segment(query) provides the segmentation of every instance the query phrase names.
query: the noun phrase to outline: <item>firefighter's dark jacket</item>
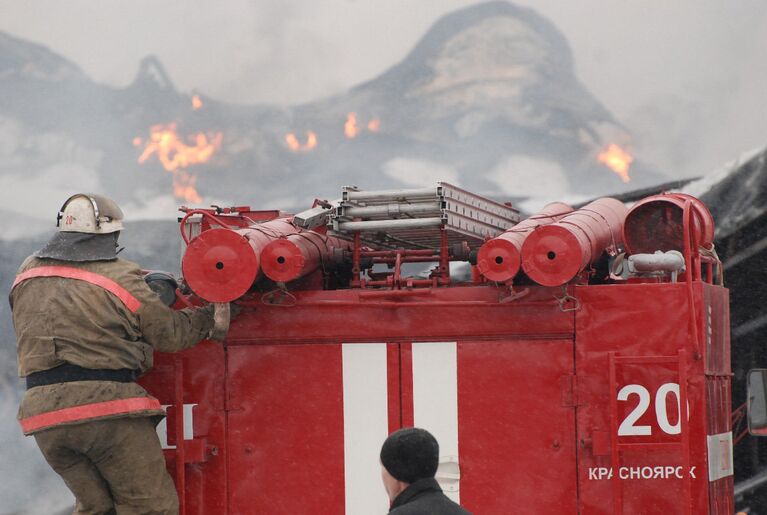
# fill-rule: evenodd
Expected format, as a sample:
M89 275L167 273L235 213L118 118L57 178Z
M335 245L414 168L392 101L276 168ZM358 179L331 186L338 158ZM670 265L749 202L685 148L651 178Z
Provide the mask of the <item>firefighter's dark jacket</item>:
M140 268L136 264L120 259L108 261L73 262L29 257L20 267L19 274L40 266L64 266L80 269L107 277L124 288L141 303L134 313L114 294L101 287L82 280L58 277L39 277L22 281L11 290L10 299L17 338L19 375L23 377L67 363L90 369L132 369L144 373L152 367L154 350L172 352L191 347L204 338L214 325L211 309L185 309L177 312L165 306L144 281ZM136 398L153 398L138 384L107 381L74 381L34 387L26 392L19 410L19 420L71 407ZM102 417L163 415L158 407Z
M432 478L418 480L411 484L396 497L390 509L390 515L471 515L470 513L448 498L442 491L437 481Z

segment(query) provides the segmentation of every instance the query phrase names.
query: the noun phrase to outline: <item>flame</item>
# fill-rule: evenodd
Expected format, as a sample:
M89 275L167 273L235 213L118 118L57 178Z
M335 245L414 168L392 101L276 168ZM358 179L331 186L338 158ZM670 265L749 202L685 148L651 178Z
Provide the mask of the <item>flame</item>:
M197 110L201 108L203 105L203 103L199 96L195 94L192 98L192 104L193 110Z
M611 144L597 156L598 160L620 176L621 180L625 183L630 182L629 169L634 159L632 155L616 144Z
M150 138L138 160L142 164L155 153L165 169L172 172L182 168L186 168L190 166L207 162L220 147L223 134L219 132L212 135L209 140L207 135L203 133L198 133L192 136L195 145L191 146L184 143L176 132L176 123L165 125L156 125L151 128Z
M353 139L358 135L359 131L357 124L357 118L355 112L348 113L346 121L344 125L344 132L345 136L349 139Z
M222 133L218 132L208 135L199 132L187 138L193 140L194 145L187 144L177 135L175 123L164 125L160 124L151 127L149 136L142 153L137 161L142 164L155 154L165 170L173 174L173 182L174 194L177 198L198 203L202 200L197 191L195 186L197 178L185 169L191 166L208 162L220 147L223 137ZM141 138L136 137L133 141L134 146L140 146L142 142Z
M301 144L298 139L294 133L289 133L285 136L285 140L287 144L291 151L296 152L307 152L313 150L317 145L317 138L316 134L312 131L307 131L307 140L305 144Z
M347 139L351 139L355 138L359 134L360 130L357 123L357 116L355 112L348 113L346 121L344 125L344 133ZM374 119L369 120L366 127L369 132L378 132L380 129L380 119Z
M344 127L344 133L346 138L353 139L359 135L361 130L365 128L370 132L378 132L380 129L380 120L375 118L370 120L360 128L356 112L348 112ZM286 133L285 140L287 146L291 151L296 153L312 151L317 145L318 141L317 134L312 131L306 131L306 142L302 143L295 133Z
M178 170L174 175L173 183L174 195L177 198L182 199L188 202L197 203L201 203L202 199L195 188L197 177L183 170Z

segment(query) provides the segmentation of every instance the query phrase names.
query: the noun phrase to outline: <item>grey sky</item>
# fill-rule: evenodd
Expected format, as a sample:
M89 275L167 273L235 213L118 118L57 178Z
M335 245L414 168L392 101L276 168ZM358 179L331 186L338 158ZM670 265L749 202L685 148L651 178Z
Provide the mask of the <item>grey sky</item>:
M119 0L0 0L0 29L43 44L79 64L92 79L120 86L130 82L143 55L157 54L180 89L200 91L228 101L292 103L307 101L338 92L373 77L402 58L440 15L477 2L473 0L172 0ZM533 7L559 27L571 43L580 80L635 134L638 153L681 176L705 172L749 148L767 144L767 14L767 2L760 0L521 0L516 3Z

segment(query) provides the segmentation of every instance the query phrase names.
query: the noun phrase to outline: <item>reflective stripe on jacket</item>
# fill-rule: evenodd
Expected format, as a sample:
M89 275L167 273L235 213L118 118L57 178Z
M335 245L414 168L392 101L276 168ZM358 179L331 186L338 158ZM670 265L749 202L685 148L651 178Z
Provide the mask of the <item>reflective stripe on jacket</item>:
M126 399L115 400L70 407L43 413L22 419L20 423L25 434L30 434L48 428L69 423L99 418L105 418L118 415L124 415L132 413L162 410L161 405L157 399L146 397L134 397Z
M145 371L151 368L154 350L172 352L193 346L207 335L214 323L210 308L196 308L174 311L164 305L144 281L141 271L137 265L121 259L111 261L69 262L31 257L24 262L10 295L18 346L19 375L23 377L67 363L90 369L127 369ZM137 384L106 381L76 381L35 387L26 392L19 410L19 418L25 433L29 434L57 425L79 423L86 420L130 416L163 415L160 403Z
M108 291L117 297L132 313L136 313L141 306L141 302L128 291L114 281L105 276L81 269L68 266L40 266L28 270L18 275L15 279L11 289L15 288L20 283L31 278L44 277L60 277L81 280L98 286Z

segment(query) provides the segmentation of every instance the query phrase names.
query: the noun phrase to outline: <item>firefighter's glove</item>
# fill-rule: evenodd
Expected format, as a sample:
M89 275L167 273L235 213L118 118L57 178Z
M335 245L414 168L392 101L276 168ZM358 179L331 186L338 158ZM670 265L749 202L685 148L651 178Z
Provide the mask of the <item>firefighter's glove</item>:
M213 303L203 308L212 314L213 322L213 326L207 336L208 339L219 341L223 341L229 329L230 317L230 303Z

